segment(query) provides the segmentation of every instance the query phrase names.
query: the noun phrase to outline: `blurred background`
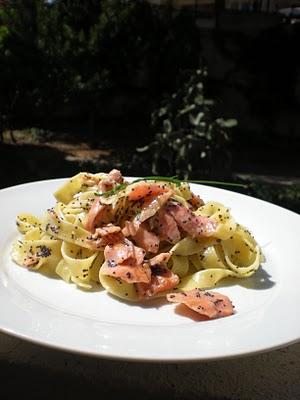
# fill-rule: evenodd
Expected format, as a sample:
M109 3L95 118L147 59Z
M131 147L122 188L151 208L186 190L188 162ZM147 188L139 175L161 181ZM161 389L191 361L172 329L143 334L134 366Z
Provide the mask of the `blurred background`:
M234 189L300 212L300 1L276 0L84 0L0 0L0 188L36 180L70 176L80 171L108 171L114 167L121 169L124 175L138 176L153 175L176 175L182 178L241 182L248 186L243 189Z

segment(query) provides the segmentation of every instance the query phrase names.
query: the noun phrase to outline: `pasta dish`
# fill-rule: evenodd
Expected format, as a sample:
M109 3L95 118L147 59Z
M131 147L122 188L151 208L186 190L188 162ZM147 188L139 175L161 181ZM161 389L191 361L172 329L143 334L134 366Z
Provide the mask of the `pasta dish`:
M248 229L235 221L228 207L216 201L204 201L192 192L188 182L166 177L150 177L137 179L131 182L126 181L117 169L106 173L92 173L81 172L70 179L54 193L56 204L45 212L41 218L26 213L18 214L16 222L22 238L15 241L12 250L12 259L19 265L48 275L62 278L65 282L75 284L83 290L89 290L99 284L112 295L128 301L139 302L163 296L170 302L182 303L207 318L216 318L233 314L233 305L226 295L206 290L215 287L222 279L230 277L239 279L251 277L264 259L261 249Z

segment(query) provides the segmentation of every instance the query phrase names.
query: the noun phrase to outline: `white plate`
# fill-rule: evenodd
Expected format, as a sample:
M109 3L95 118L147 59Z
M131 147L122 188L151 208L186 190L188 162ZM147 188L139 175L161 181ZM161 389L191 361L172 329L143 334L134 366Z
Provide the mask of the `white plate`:
M238 280L235 285L221 285L218 290L229 296L236 307L236 314L230 317L209 321L196 322L175 312L175 304L150 303L146 306L126 303L112 297L104 291L84 292L59 280L48 278L39 273L29 271L14 264L10 259L11 242L17 237L15 222L16 214L27 211L41 216L43 211L54 204L53 192L62 184L63 180L50 180L11 187L0 191L0 330L24 339L56 348L98 356L131 360L170 361L210 360L245 355L273 349L298 341L300 337L299 305L300 301L300 215L266 202L230 191L199 185L192 185L192 189L206 201L214 199L228 206L236 220L250 229L262 247L267 261L256 275L246 280Z

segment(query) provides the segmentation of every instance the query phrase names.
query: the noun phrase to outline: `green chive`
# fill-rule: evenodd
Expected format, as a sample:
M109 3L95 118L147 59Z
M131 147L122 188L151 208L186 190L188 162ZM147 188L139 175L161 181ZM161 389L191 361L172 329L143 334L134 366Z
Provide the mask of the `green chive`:
M176 177L176 176L172 177L156 176L149 176L141 178L140 178L130 183L135 183L137 182L150 180L163 181L170 182L175 184L179 186L182 182L191 183L205 184L212 185L232 186L236 187L247 188L248 186L244 184L237 183L231 182L218 181L202 180L191 180L185 179L181 180Z
M159 176L148 176L139 178L129 183L129 185L132 184L144 181L160 181L169 182L179 186L183 183L191 183L211 185L222 186L226 186L246 188L248 187L248 185L232 182L217 181L205 180L190 180L186 179L180 180L175 176L171 177ZM125 189L128 185L124 183L117 185L114 189L101 193L95 192L94 195L99 196L108 197L115 194L121 190Z

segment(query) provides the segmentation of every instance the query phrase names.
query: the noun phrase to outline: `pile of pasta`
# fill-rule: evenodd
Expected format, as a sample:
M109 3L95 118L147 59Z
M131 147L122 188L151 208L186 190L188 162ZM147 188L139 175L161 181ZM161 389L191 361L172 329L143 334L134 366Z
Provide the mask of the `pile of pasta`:
M96 248L91 241L91 232L86 229L86 222L88 213L93 203L98 196L98 182L108 175L104 173L95 174L85 173L79 173L64 184L54 195L57 201L53 208L47 210L41 218L25 213L18 215L16 221L18 229L23 236L14 242L12 250L12 259L18 264L32 270L41 272L47 275L59 277L68 283L73 283L85 290L89 290L100 284L109 292L118 297L133 301L139 301L134 285L106 275L101 274L100 269L104 262L104 247ZM208 237L192 237L186 236L175 244L164 244L164 248L159 249L159 252L167 251L172 253L167 265L169 269L180 277L180 282L175 289L179 291L191 290L195 288L207 289L216 286L222 279L230 277L239 279L250 277L258 269L260 264L264 259L261 249L252 235L245 227L235 222L228 207L214 201L208 201L194 211L195 215L213 218L217 223L217 227L214 233ZM127 195L135 183L120 185L119 190L111 191L110 195L103 196L102 201L113 206L115 218L114 223L122 225L129 215L134 215L136 204L128 205ZM174 199L185 206L193 194L187 182L177 185L170 182L164 182L174 190ZM126 208L127 216L121 213Z

